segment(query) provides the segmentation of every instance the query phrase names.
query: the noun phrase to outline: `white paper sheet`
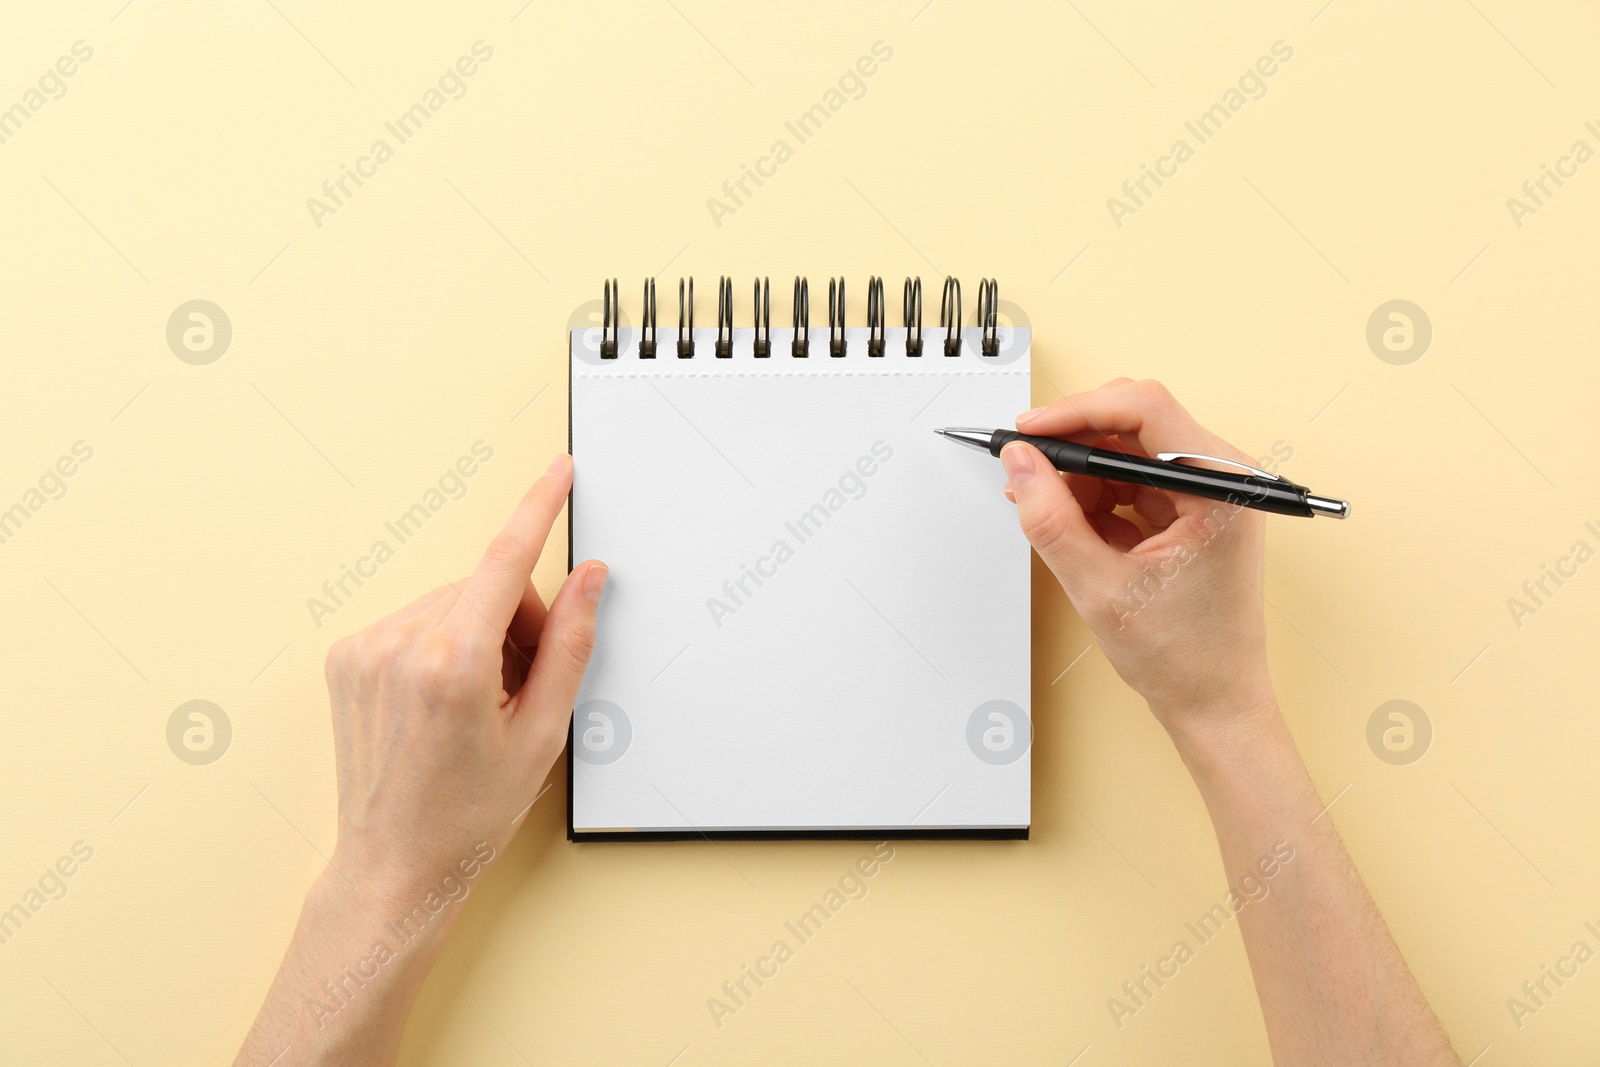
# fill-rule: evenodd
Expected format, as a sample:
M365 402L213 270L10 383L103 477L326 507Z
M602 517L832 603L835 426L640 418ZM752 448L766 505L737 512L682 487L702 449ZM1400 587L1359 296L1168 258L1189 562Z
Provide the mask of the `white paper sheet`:
M600 609L597 645L575 711L571 821L575 832L663 831L1019 829L1030 818L1030 552L1001 489L1005 475L997 460L934 435L939 426L1007 427L1030 404L1028 330L1006 328L1000 359L978 355L979 331L965 330L960 357L944 357L941 331L927 331L923 357L906 357L903 330L888 330L886 356L869 359L865 329L850 329L848 356L829 357L826 330L813 330L808 360L790 356L791 330L772 330L773 357L754 359L751 329L736 330L733 359L714 359L715 329L695 330L695 358L677 358L674 331L661 330L656 360L637 359L637 331L623 329L618 359L600 360L597 329L572 333L573 547L575 560L602 558L612 571Z

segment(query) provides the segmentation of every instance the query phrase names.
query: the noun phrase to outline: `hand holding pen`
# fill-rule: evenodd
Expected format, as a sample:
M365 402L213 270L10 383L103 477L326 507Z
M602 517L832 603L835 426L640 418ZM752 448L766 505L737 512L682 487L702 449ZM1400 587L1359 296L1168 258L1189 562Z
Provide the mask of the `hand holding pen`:
M1248 694L1269 692L1262 599L1265 524L1260 511L1132 481L1115 481L1078 473L1059 474L1048 457L1023 440L1004 444L999 456L1007 474L1006 495L1016 503L1022 528L1122 677L1148 700L1157 717L1173 731L1234 716L1231 709L1249 706ZM1245 455L1197 423L1161 384L1121 379L1097 390L1067 397L1017 417L1018 429L1031 436L1050 437L1137 457L1169 452L1203 455L1246 464Z
M1160 489L1138 480L1115 481L1080 473L1059 474L1044 453L1025 441L1009 441L999 449L1023 531L1056 578L1113 667L1147 702L1193 776L1217 831L1225 870L1246 870L1281 842L1294 853L1292 873L1278 875L1270 903L1255 906L1240 928L1267 1017L1271 1043L1279 1063L1331 1060L1441 1065L1459 1063L1339 840L1278 706L1267 667L1264 514L1258 509ZM1246 464L1247 457L1195 422L1161 384L1121 379L1095 391L1065 398L1016 419L1022 433L1135 456L1181 453ZM1088 653L1080 637L1058 634L1042 643L1068 670ZM1327 585L1341 579L1307 569L1296 580ZM1302 506L1285 482L1273 499L1288 506ZM1315 1048L1303 1035L1319 1034Z

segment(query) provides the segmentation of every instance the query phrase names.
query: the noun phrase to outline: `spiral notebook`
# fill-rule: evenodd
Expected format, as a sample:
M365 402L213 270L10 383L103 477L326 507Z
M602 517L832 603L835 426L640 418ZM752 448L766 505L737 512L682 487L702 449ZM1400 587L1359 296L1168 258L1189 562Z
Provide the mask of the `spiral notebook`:
M595 650L576 704L568 747L569 837L575 840L785 837L1026 837L1030 819L1030 560L998 461L935 436L942 425L1009 426L1030 401L1029 329L998 323L998 291L985 281L975 326L961 320L959 282L947 279L939 327L923 336L920 281L905 283L903 326L887 327L881 280L868 284L868 326L845 326L844 281L830 282L829 327L810 328L809 285L797 279L790 327L771 328L770 287L756 286L754 325L735 325L731 281L718 284L716 326L693 326L693 285L680 282L678 327L656 334L653 282L629 326L608 283L602 324L570 334L571 449L577 470L570 512L572 559L602 558L611 574L600 608Z

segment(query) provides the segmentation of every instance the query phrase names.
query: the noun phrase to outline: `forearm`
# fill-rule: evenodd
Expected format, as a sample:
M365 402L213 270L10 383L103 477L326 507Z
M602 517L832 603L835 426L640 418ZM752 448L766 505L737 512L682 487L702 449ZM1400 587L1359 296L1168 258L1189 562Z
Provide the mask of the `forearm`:
M1216 830L1243 936L1276 1065L1378 1064L1455 1065L1460 1063L1417 985L1325 811L1275 703L1268 695L1246 698L1249 708L1229 715L1227 729L1206 726L1173 735L1204 799ZM1214 723L1220 716L1186 716L1190 722Z
M279 1067L277 1057L290 1050L281 1063L316 1065L388 1065L395 1061L409 1009L453 922L453 907L424 924L416 922L402 893L354 885L330 867L308 893L297 927L273 985L235 1062L236 1067Z

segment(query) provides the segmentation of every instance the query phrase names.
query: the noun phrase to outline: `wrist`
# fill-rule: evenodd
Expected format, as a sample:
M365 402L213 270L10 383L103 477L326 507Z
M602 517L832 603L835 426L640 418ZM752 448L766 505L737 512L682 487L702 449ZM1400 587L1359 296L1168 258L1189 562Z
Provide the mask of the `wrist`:
M359 913L364 924L377 927L390 936L391 945L404 945L408 950L437 945L456 923L469 897L500 852L486 839L449 853L434 848L432 857L406 854L395 848L376 847L374 843L342 839L315 890L332 908L345 913Z
M1205 702L1187 701L1180 706L1151 704L1151 710L1166 729L1183 760L1198 781L1253 773L1270 754L1286 745L1292 750L1293 744L1270 685L1243 687L1223 698Z
M413 881L378 876L340 863L336 852L334 862L328 866L306 894L305 915L347 950L382 962L383 970L397 975L428 971L461 910L447 901L436 901L444 906L429 908L428 890Z
M379 878L357 877L362 869L336 858L308 889L293 938L263 1010L237 1062L266 1062L288 1042L303 1063L393 1063L404 1019L433 962L437 959L453 917L441 914L422 926L404 921L404 897Z
M1293 843L1315 830L1316 817L1324 810L1289 728L1274 700L1251 704L1230 717L1203 717L1181 730L1167 727L1222 840L1256 853L1282 841Z

